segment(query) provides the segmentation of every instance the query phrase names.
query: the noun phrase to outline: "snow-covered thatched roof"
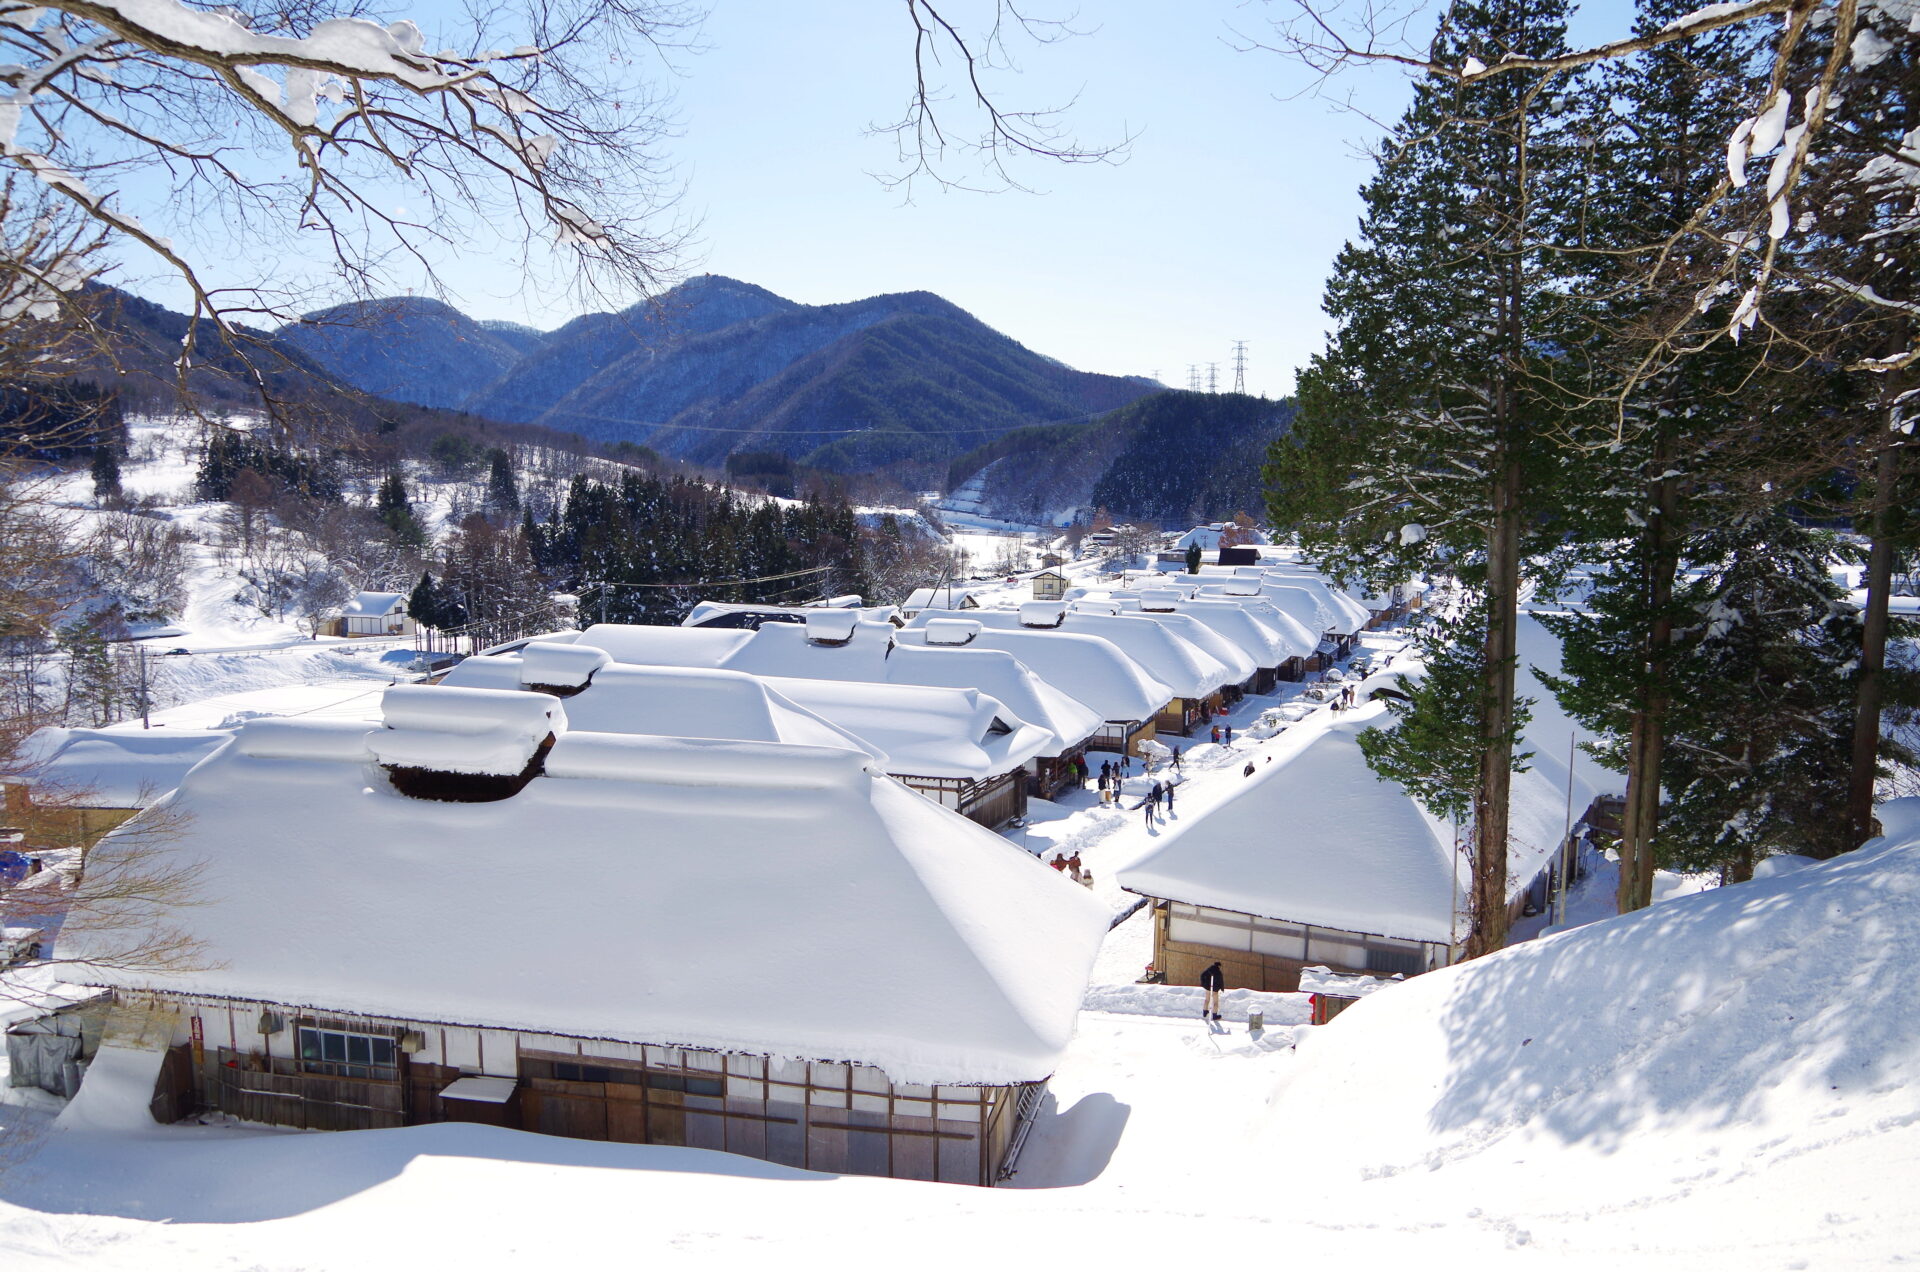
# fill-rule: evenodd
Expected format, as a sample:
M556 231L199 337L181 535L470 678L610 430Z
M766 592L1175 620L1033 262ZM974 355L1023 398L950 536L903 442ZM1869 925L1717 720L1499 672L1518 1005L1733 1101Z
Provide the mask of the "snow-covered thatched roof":
M1117 873L1120 885L1136 893L1314 926L1445 944L1456 935L1455 902L1464 903L1464 873L1457 884L1450 832L1430 818L1405 789L1379 778L1368 766L1354 738L1372 719L1335 725L1291 758L1260 767L1225 804L1167 834L1152 852Z
M1064 631L991 628L969 620L935 619L914 621L897 636L902 645L923 644L933 649L947 648L930 639L930 633L943 625L969 625L973 630L964 648L999 650L1018 659L1042 679L1069 694L1108 721L1129 722L1151 719L1175 697L1172 689L1146 672L1141 665L1103 637Z
M193 864L203 903L167 918L205 943L193 969L71 968L75 980L409 1019L880 1065L898 1081L1001 1084L1045 1078L1066 1045L1108 917L1104 906L1015 846L872 771L871 758L856 750L561 731L539 774L509 798L483 803L442 803L400 795L375 763L363 724L251 721L172 796L184 830L158 850ZM126 931L94 932L79 916L62 933L57 957L74 960L126 945ZM122 841L111 835L94 852L109 862Z
M895 647L895 630L890 623L858 621L827 636L796 624L766 624L756 631L674 628L604 624L592 626L575 638L577 643L604 649L619 662L684 667L717 667L758 676L976 690L996 700L1017 718L1052 735L1044 754L1060 754L1098 731L1104 717L1040 678L1011 655L988 649L931 650L915 646ZM850 611L819 611L822 615L854 614Z
M1186 698L1202 698L1239 679L1221 661L1151 615L1140 613L1125 615L1097 612L1102 602L1075 602L1058 627L1025 627L1015 612L994 610L971 612L967 616L992 629L1029 631L1044 637L1062 633L1098 636L1112 643L1153 679L1169 687L1174 695Z
M43 801L58 799L77 807L126 809L145 807L176 787L190 770L232 736L225 730L176 728L144 729L46 728L30 736L23 748L23 778Z
M981 779L1005 773L1050 750L1052 734L1027 722L992 696L973 689L756 676L724 669L627 665L610 661L563 702L571 727L584 730L839 747L865 751L883 772L920 776ZM535 644L523 653L469 658L447 676L442 685L518 690L540 683L527 668L528 660L553 649L607 656L594 647Z

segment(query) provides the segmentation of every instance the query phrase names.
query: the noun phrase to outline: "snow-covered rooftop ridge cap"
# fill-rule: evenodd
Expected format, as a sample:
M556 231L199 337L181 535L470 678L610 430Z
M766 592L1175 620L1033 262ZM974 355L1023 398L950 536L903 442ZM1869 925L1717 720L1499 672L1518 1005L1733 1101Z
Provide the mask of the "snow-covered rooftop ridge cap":
M808 641L842 643L851 640L860 621L859 611L848 609L825 609L808 612L805 617L805 628Z
M566 714L559 700L551 695L504 690L418 685L391 686L382 697L385 728L367 734L368 746L383 764L458 774L509 776L524 772L548 737L566 731Z
M1178 587L1158 587L1156 588L1143 588L1138 592L1137 601L1141 609L1150 612L1172 612L1185 597Z
M559 738L545 760L544 771L549 778L645 782L654 785L772 789L852 789L869 772L873 757L855 750L781 743L588 732L570 732Z
M982 625L975 620L938 618L929 620L924 628L928 645L957 646L968 644L982 631Z
M521 650L520 681L524 686L578 689L585 687L597 671L613 662L609 653L595 647L535 640Z
M1068 608L1059 601L1028 601L1021 604L1018 611L1020 624L1024 627L1051 628L1061 626Z
M327 760L364 762L373 758L368 742L369 734L365 721L297 719L264 717L249 720L241 725L233 745L238 754L255 758Z

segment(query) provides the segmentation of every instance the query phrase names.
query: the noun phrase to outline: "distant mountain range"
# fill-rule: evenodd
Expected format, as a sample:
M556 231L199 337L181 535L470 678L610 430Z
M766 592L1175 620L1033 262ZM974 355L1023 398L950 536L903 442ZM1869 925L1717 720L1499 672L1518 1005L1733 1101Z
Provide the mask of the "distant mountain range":
M516 324L479 322L438 301L404 298L337 306L280 329L276 339L347 383L379 396L519 423L535 423L606 441L628 440L678 458L714 464L735 451L772 451L836 471L867 471L901 461L940 464L1022 427L1101 414L1160 389L1149 380L1076 371L1024 347L934 294L913 291L823 307L798 304L751 284L707 274L622 313L589 313L545 334Z
M1293 401L1167 390L1149 395L1090 421L1016 430L956 459L949 469L947 488L955 492L943 505L1023 524L1059 524L1080 510L1104 508L1119 519L1150 520L1173 526L1221 520L1240 512L1264 516L1261 468L1269 445L1289 430L1295 409Z

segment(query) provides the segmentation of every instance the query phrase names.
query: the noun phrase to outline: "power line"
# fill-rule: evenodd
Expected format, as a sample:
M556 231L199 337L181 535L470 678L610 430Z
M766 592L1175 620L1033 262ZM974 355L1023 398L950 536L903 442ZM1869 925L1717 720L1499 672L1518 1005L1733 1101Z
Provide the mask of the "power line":
M721 587L775 581L828 572L835 567L822 566L774 575L726 580L694 580L672 583L634 583L592 580L586 581L582 586L591 587L613 587L665 589L695 587Z

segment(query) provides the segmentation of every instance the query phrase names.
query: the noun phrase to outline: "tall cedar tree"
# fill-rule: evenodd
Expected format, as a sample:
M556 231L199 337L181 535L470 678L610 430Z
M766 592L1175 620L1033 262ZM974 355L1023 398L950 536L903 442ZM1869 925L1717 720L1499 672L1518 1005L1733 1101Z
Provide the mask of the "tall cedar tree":
M1650 904L1668 714L1678 708L1700 708L1701 699L1675 680L1676 636L1690 618L1675 589L1690 535L1740 488L1727 482L1750 456L1754 422L1747 404L1763 351L1715 338L1725 321L1702 314L1692 298L1720 269L1724 251L1692 223L1721 178L1726 137L1746 114L1753 34L1731 29L1654 49L1605 69L1604 92L1588 99L1598 162L1579 249L1567 258L1571 284L1584 300L1572 310L1588 323L1559 373L1570 396L1589 399L1590 410L1572 415L1576 477L1565 492L1581 562L1594 566L1594 590L1585 611L1547 621L1561 634L1568 677L1555 690L1579 720L1608 740L1602 750L1627 775L1617 899L1622 912ZM1692 9L1691 0L1649 0L1642 8L1635 32L1649 35ZM1579 692L1604 683L1606 692Z
M1790 63L1785 89L1791 119L1818 105L1831 115L1792 206L1771 218L1770 232L1790 247L1794 272L1822 287L1832 299L1812 339L1826 360L1855 378L1854 396L1861 404L1854 468L1858 478L1857 527L1870 538L1859 664L1854 683L1848 814L1851 848L1877 833L1872 802L1883 753L1882 713L1888 702L1911 701L1916 687L1888 667L1889 601L1896 557L1920 545L1920 517L1915 511L1920 462L1914 455L1920 412L1920 41L1914 40L1912 5L1863 4L1843 7L1833 23L1815 26ZM1836 77L1833 92L1816 95L1828 76Z
M1465 950L1470 958L1500 948L1506 939L1508 807L1520 708L1515 696L1517 605L1524 563L1550 539L1564 409L1544 368L1564 356L1571 334L1558 245L1575 240L1591 155L1568 125L1585 117L1565 100L1587 83L1516 72L1466 84L1437 77L1422 81L1366 189L1361 239L1342 250L1324 304L1338 326L1330 345L1303 376L1293 438L1275 445L1268 469L1271 515L1337 571L1388 581L1394 573L1436 562L1459 575L1477 599L1455 636L1480 642L1469 716L1416 731L1437 736L1448 724L1475 739L1478 754L1472 799L1472 921ZM1432 55L1450 64L1562 53L1566 7L1562 0L1458 0L1443 15ZM1388 764L1383 775L1418 779L1419 772ZM1425 705L1466 710L1452 694Z

